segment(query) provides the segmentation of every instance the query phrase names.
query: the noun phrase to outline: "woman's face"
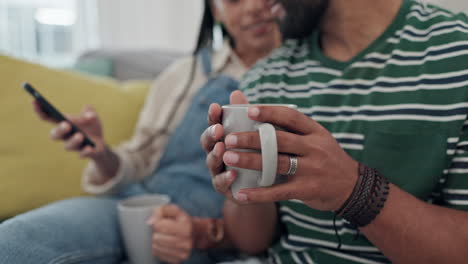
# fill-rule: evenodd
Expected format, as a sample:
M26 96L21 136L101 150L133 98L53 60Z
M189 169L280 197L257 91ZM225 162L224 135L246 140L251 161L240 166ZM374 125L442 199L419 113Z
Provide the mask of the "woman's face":
M280 34L278 25L271 11L272 4L272 0L213 0L213 7L215 18L224 25L227 30L234 39L237 48L241 47L246 48L251 50L266 49L270 50L279 45L280 39Z

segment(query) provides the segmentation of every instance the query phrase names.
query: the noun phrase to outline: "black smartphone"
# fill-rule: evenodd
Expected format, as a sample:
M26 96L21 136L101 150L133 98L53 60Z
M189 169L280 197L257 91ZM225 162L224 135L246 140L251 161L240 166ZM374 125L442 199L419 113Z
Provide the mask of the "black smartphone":
M82 147L88 146L95 147L94 142L82 131L78 127L68 120L52 105L35 89L28 83L24 83L23 88L36 99L39 103L43 112L51 118L58 122L67 121L71 126L71 130L68 135L69 137L78 132L82 133L84 135L84 139Z

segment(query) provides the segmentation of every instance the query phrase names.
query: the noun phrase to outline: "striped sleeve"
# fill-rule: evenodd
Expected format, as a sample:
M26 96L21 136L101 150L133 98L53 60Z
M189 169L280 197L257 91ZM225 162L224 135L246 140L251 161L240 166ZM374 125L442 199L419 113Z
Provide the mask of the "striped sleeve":
M448 170L447 171L446 181L442 190L442 202L449 207L456 209L468 211L468 118L464 124L460 138L456 144L454 157Z

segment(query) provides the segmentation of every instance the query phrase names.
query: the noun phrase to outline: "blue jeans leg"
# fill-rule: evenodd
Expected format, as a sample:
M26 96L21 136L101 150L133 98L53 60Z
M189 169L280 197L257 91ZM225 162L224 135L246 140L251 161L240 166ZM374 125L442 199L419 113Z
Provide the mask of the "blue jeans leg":
M76 198L55 203L19 216L0 224L0 263L19 264L70 264L74 263L87 264L115 264L124 259L124 252L120 236L116 204L117 200L102 198Z

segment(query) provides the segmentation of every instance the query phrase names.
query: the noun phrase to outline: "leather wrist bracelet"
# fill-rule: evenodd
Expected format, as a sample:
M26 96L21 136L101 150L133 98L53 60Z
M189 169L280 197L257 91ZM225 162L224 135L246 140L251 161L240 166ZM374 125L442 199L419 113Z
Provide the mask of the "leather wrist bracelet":
M380 212L386 202L389 191L389 181L375 169L370 168L362 164L359 164L358 176L358 180L351 195L343 205L336 213L339 216L347 220L353 225L357 227L362 227L366 226L372 222Z

